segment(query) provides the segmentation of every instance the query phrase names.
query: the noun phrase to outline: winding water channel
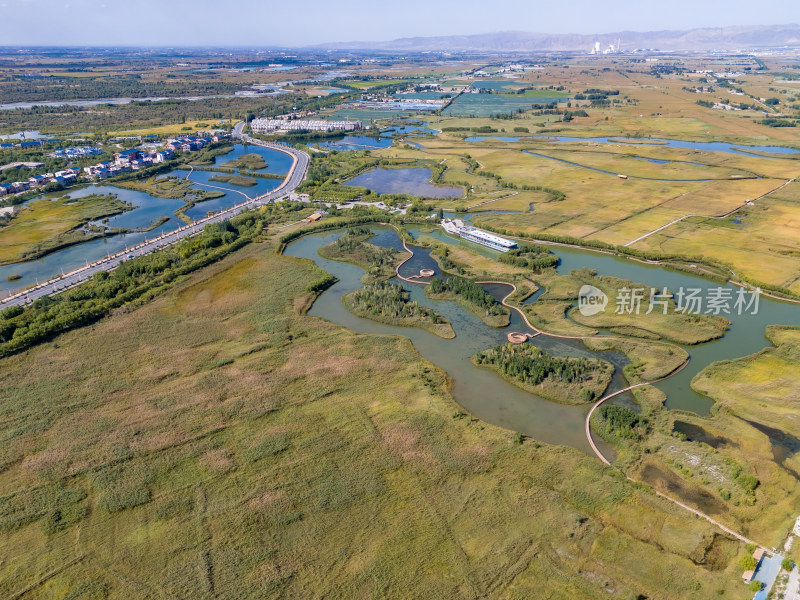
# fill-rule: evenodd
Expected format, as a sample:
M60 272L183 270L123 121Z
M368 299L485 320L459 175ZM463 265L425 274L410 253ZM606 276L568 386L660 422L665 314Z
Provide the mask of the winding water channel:
M318 248L336 240L343 232L308 235L290 244L285 253L291 256L308 258L321 268L336 276L339 281L320 296L308 313L329 320L359 333L399 335L408 338L421 355L446 371L453 381L453 395L456 401L473 415L487 422L529 435L547 443L570 445L591 454L584 432L584 420L590 406L566 406L542 399L507 382L494 372L473 366L469 358L477 352L505 342L508 330L528 331L518 314L512 311L510 328L492 329L455 302L429 300L424 293L423 286L404 284L414 300L433 309L450 321L456 334L456 339L446 340L419 329L389 326L354 316L341 303L344 295L362 286L363 269L354 265L321 258L317 252ZM671 409L685 409L707 416L712 401L690 390L691 379L708 364L719 360L735 358L758 351L769 344L763 335L768 324L800 325L800 306L761 297L758 315L728 315L733 325L722 339L700 345L685 347L692 357L689 366L676 375L656 385L667 394L666 406ZM562 274L585 266L602 274L628 279L648 287L676 289L680 287L706 289L719 287L716 283L697 277L608 255L558 247L553 249L561 260L557 270ZM600 356L617 367L609 392L621 389L627 385L620 373L627 361L625 356L616 352L595 353L587 350L579 340L567 340L540 335L530 342L554 354L564 356ZM414 275L422 268L440 269L425 249L414 248L415 257L401 267L401 276ZM402 250L402 245L395 231L373 228L377 235L370 241L377 245ZM491 250L436 232L432 236L451 244L461 244L491 255ZM509 293L507 286L486 286L487 291L499 298ZM634 399L627 393L614 399L614 403L631 405ZM598 444L605 455L613 456L613 452L606 444ZM412 235L421 235L420 231L411 229ZM537 294L529 302L538 300Z

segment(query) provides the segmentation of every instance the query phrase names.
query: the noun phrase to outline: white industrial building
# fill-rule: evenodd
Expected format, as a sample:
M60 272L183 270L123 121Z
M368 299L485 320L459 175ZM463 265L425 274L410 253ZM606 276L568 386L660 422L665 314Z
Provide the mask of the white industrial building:
M440 222L446 232L452 235L457 235L462 238L488 247L503 252L507 252L518 247L517 243L507 239L477 228L464 224L462 220L456 219L453 220L445 219Z
M250 126L253 132L258 133L266 133L300 131L331 132L338 131L354 131L362 129L362 124L360 120L348 121L316 120L305 120L301 119L293 120L260 118L256 118L251 122Z

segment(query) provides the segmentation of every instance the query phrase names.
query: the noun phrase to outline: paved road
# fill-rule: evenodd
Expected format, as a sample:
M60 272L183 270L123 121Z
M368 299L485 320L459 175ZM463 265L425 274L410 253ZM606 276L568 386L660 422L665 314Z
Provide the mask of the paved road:
M310 157L304 152L288 146L263 142L242 134L243 122L237 125L233 132L234 136L252 144L284 152L293 157L293 163L285 179L278 188L208 217L204 218L148 241L66 274L0 300L0 309L12 306L25 305L41 297L62 291L80 284L98 272L112 270L130 258L148 254L178 242L201 231L205 225L227 220L247 210L279 200L294 190L304 180Z

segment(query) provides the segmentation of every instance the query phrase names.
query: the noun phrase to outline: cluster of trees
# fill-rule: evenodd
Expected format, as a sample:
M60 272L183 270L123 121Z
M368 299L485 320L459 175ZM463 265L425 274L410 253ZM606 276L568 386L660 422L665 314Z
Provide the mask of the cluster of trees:
M633 440L642 438L642 429L647 423L636 413L627 407L605 404L600 407L600 413L601 417L605 423L605 429L608 434L612 434L620 438Z
M608 368L605 364L595 360L590 360L584 357L576 358L555 357L534 346L527 344L516 345L508 343L479 353L474 357L478 365L491 365L496 367L504 374L530 385L538 385L547 379L552 378L568 384L586 382L594 376L602 373Z
M723 461L731 467L731 474L733 478L740 487L751 496L755 495L755 491L761 482L753 475L748 473L744 473L741 465L736 462L732 459L728 458Z
M798 122L785 119L768 118L760 120L756 122L771 127L796 127Z
M618 96L620 92L617 90L605 90L592 88L586 90L582 93L577 93L573 96L575 100L591 100L589 101L606 100L610 96Z
M366 287L355 291L351 297L351 303L356 313L399 319L421 318L436 324L445 323L444 319L437 314L409 299L409 294L399 285L383 281L367 285Z
M100 271L92 279L75 288L52 297L44 296L26 307L9 307L0 313L0 356L14 353L46 340L62 332L94 322L115 308L136 301L144 301L154 296L158 290L172 283L178 278L215 261L246 244L261 233L267 221L267 216L254 212L248 212L228 221L207 225L202 233L179 244L152 254L128 260L111 272Z
M580 109L573 111L565 111L561 121L566 122L570 121L575 117L589 117L588 113L584 109Z
M135 98L231 94L242 89L242 84L232 81L216 80L212 81L198 77L184 77L180 79L166 78L143 78L136 73L109 77L81 77L79 86L75 86L75 77L49 76L45 79L27 77L3 85L3 97L5 102L22 102L102 99L120 97L131 97Z
M112 131L116 129L132 129L153 127L199 120L207 120L212 123L225 119L251 119L257 116L274 116L288 112L294 107L299 111L316 111L334 106L342 101L338 94L320 98L305 97L294 94L282 94L266 97L252 97L242 96L227 98L210 96L201 102L186 100L172 99L155 102L147 101L118 105L105 104L99 106L35 106L31 108L3 111L4 128L9 131L37 129L44 131L78 132L93 131ZM131 94L114 94L126 97ZM241 90L241 83L235 86ZM140 97L142 92L133 95Z
M498 261L506 264L511 264L523 268L529 268L536 272L540 272L546 268L557 267L559 258L554 254L545 246L533 244L522 244L517 248L501 254L498 258Z
M391 248L378 247L366 244L363 242L373 234L367 227L358 227L348 229L347 233L339 238L336 242L336 249L338 254L342 255L347 254L351 255L365 263L369 264L374 270L389 266L394 266L396 251ZM394 272L392 269L392 276Z
M504 313L504 308L489 294L479 285L470 279L454 276L445 280L435 277L431 279L428 291L431 295L437 295L451 293L462 298L464 301L468 302L483 311L486 316L498 316Z

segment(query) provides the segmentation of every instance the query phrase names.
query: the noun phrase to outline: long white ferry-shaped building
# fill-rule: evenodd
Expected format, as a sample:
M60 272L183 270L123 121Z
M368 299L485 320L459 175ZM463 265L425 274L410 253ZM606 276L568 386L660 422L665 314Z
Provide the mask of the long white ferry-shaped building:
M507 239L477 228L466 225L459 219L444 219L440 223L447 233L458 236L469 241L483 245L498 251L505 252L517 248L517 243Z

